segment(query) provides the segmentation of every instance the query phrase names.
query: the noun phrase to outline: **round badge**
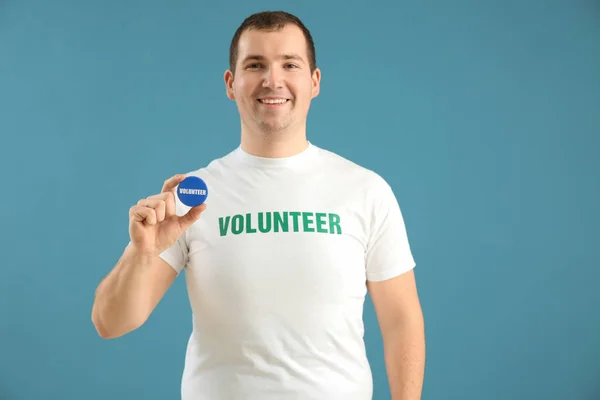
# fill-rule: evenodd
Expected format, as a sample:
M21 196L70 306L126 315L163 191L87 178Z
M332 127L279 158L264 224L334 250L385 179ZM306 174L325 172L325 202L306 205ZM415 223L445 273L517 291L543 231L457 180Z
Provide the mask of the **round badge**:
M177 195L181 202L187 206L192 207L200 205L204 203L208 195L207 185L202 179L196 176L188 176L177 186Z

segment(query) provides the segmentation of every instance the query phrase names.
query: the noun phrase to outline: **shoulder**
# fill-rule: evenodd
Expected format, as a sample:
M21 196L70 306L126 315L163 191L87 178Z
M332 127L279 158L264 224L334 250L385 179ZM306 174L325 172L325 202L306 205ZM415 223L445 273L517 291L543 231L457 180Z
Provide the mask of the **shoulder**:
M228 153L220 157L211 160L204 165L192 170L187 171L187 176L197 176L201 178L207 182L216 180L220 177L229 169L231 162L232 157L236 150L233 150Z
M352 180L355 186L363 188L367 190L373 190L377 192L384 191L391 189L389 184L385 178L377 172L362 165L350 159L330 150L319 148L320 157L323 163L323 170L334 173L339 176L343 176L347 180Z

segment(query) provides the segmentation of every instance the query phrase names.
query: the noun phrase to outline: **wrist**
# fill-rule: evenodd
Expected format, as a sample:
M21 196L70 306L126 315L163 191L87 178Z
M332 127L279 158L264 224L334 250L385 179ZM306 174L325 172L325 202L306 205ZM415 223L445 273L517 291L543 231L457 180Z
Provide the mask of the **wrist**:
M126 249L124 258L131 262L135 264L145 264L149 263L154 259L160 255L160 253L156 251L151 251L143 249L136 247L133 243L129 243Z

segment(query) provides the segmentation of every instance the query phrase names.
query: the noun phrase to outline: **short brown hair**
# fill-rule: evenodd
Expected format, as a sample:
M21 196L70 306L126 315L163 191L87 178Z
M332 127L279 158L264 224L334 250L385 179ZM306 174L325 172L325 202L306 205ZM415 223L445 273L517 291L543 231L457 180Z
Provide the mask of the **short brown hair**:
M235 72L238 54L238 46L239 40L243 32L248 29L267 30L278 30L283 29L286 24L293 24L299 27L303 33L307 43L307 51L309 64L311 73L316 69L316 55L314 43L310 32L297 16L283 11L265 11L251 15L244 20L235 32L230 45L229 62L231 71Z

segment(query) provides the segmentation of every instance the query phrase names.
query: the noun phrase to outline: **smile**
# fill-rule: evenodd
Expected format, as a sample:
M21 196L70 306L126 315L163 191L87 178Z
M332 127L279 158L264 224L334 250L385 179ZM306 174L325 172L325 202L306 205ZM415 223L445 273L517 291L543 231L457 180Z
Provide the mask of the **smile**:
M290 100L288 99L258 99L259 102L263 104L274 105L284 104L288 102Z

